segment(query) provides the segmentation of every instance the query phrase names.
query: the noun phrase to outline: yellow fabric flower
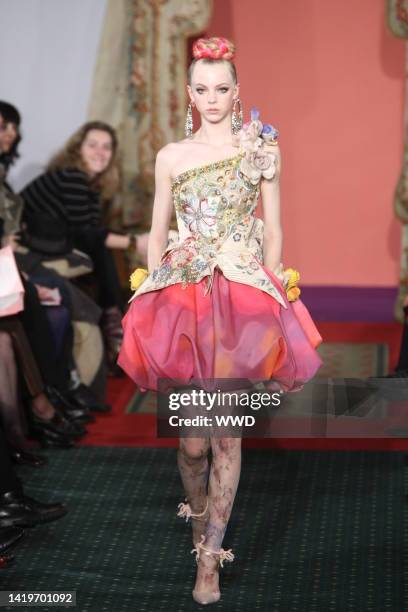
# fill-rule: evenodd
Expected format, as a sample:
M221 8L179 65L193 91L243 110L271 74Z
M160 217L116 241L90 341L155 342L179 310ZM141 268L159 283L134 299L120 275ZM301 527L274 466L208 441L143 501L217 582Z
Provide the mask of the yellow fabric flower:
M143 268L137 268L132 274L130 277L130 286L132 291L134 291L143 283L145 279L148 275L148 270Z
M286 280L286 285L285 285L288 301L295 301L299 297L301 292L298 285L300 279L300 275L298 271L292 268L287 268L284 272L284 276Z
M299 288L297 287L293 287L289 289L286 289L287 294L287 298L289 302L292 302L299 298L301 292Z

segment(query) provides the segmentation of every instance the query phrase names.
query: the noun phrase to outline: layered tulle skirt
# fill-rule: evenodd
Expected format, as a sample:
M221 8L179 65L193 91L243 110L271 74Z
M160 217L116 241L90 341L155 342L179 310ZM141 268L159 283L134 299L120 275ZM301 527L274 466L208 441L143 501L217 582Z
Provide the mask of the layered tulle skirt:
M322 363L316 348L321 343L322 339L308 311L300 299L288 303L285 290L275 275L264 267L266 272L285 300L288 308L283 308L271 295L250 285L229 281L217 267L214 271L212 291L204 295L206 279L183 288L178 284L136 296L123 319L124 338L117 364L143 389L157 390L158 378L184 381L212 379L248 379L252 381L274 381L283 391L296 391L314 376Z

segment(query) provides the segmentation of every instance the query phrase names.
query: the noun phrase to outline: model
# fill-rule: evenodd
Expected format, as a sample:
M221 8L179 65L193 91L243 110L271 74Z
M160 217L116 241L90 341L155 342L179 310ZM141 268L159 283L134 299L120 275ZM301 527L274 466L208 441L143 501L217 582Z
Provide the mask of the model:
M141 388L157 390L157 379L243 379L275 381L286 391L296 390L313 377L322 363L316 350L321 338L307 310L298 297L299 290L283 271L281 262L282 234L280 220L279 181L281 169L281 156L275 127L261 123L258 111L252 110L250 123L243 125L236 70L233 60L235 46L225 38L198 39L193 48L194 58L188 70L188 93L190 102L187 114L185 140L164 146L157 155L155 172L156 188L148 250L148 273L133 295L130 307L123 320L124 338L118 363ZM179 517L191 518L198 572L192 597L199 603L206 604L220 600L219 567L234 558L232 551L221 548L239 481L241 461L241 438L212 436L207 438L180 438L178 464L187 499L179 508ZM173 204L176 210L179 240L168 245L168 231ZM195 106L201 118L201 126L194 132L192 110ZM254 216L260 194L262 198L263 220ZM211 467L207 457L210 446L212 451Z

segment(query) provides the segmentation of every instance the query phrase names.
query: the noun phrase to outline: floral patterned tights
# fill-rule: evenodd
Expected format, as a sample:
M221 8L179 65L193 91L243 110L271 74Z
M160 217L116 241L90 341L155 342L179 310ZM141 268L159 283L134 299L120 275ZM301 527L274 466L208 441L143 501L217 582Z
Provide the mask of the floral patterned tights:
M205 510L208 481L208 522L196 525L205 536L205 547L217 552L221 547L232 509L239 481L241 465L241 438L221 438L213 437L209 439L201 438L181 438L178 453L178 464L185 491L193 513L200 513ZM218 571L217 560L211 557L201 555L198 566L196 588L200 590L218 590ZM208 452L211 445L212 461L210 467L208 459Z

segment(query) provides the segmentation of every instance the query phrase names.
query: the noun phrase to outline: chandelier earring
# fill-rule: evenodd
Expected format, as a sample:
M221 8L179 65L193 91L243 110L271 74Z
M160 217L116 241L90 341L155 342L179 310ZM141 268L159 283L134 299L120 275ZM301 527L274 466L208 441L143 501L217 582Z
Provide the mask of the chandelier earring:
M185 123L185 134L186 138L191 138L193 133L193 116L192 111L193 105L190 101L187 111Z
M232 117L232 132L235 136L241 129L243 124L243 112L242 103L239 97L234 102ZM238 109L236 108L238 104Z

